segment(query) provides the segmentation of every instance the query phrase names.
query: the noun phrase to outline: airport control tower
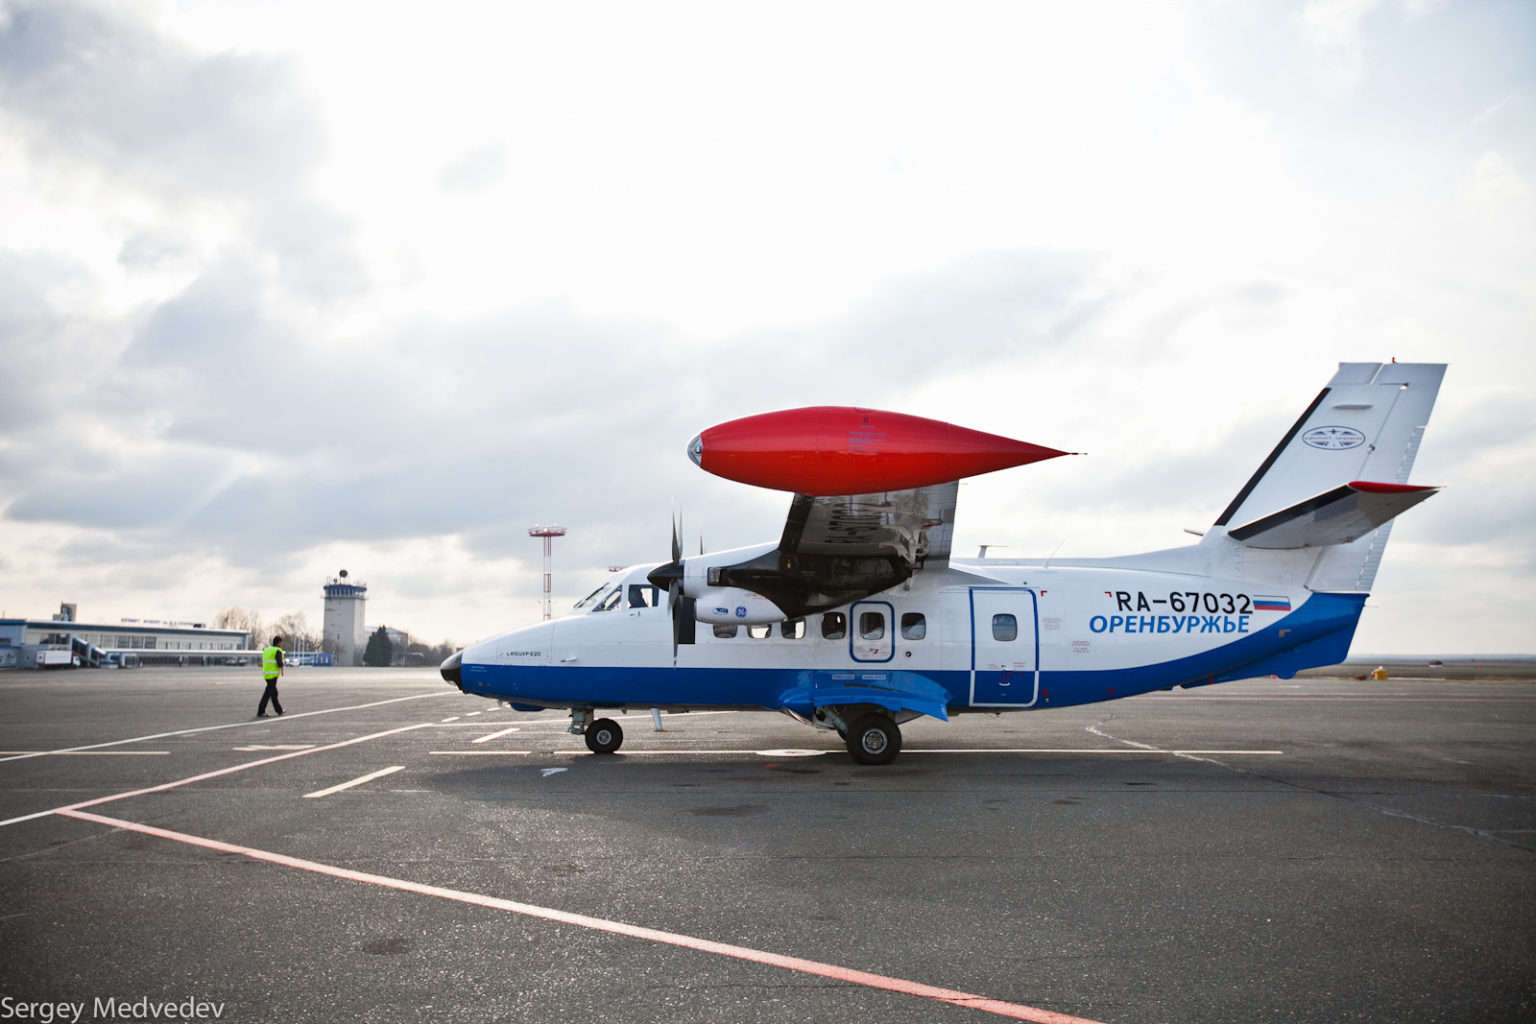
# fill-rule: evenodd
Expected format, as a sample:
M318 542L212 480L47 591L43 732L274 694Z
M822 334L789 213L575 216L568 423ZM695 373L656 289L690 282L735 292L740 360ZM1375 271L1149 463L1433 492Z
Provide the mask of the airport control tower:
M323 626L323 641L334 649L335 664L349 667L358 664L367 640L365 622L366 584L348 579L348 572L344 569L324 585L325 598Z

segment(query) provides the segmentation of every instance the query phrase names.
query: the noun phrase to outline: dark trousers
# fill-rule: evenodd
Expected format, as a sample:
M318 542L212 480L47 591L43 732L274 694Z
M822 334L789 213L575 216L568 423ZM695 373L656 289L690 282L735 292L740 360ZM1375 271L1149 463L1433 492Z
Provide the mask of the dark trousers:
M283 710L278 697L277 683L279 679L275 677L266 679L266 687L258 708L258 715L265 714L269 700L276 714L283 715Z

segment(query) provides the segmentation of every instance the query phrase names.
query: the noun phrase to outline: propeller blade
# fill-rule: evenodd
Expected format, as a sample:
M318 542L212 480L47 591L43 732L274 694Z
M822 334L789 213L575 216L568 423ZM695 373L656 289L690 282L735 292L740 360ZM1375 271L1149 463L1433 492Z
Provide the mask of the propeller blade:
M679 613L681 609L680 598L681 580L674 580L669 586L668 608L672 627L672 641L674 664L675 665L681 638L681 630Z
M681 644L691 644L695 643L692 632L696 620L694 610L694 599L684 596L679 596L672 615L673 631L673 647L674 663L677 656L678 649Z
M648 574L648 580L657 587L665 587L667 591L667 606L672 625L674 663L685 632L685 621L693 618L691 601L685 598L682 591L684 568L682 557L681 530L681 517L674 513L672 517L671 550L671 561ZM687 642L693 643L691 636Z

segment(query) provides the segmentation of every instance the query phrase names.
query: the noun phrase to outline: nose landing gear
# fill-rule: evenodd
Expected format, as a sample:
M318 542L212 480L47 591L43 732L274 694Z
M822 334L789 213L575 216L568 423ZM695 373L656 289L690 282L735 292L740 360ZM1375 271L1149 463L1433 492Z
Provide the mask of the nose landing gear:
M616 721L605 718L593 720L593 709L572 709L571 733L582 734L589 750L595 754L611 754L618 750L623 740L623 731Z
M604 718L596 720L586 727L584 738L587 746L594 754L610 754L616 751L622 743L623 737L622 729L614 720Z

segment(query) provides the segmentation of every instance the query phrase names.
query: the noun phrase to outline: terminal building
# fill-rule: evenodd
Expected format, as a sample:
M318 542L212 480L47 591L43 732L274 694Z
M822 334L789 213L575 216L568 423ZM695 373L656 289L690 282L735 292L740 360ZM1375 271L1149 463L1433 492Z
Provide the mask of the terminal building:
M154 664L173 665L245 664L258 662L268 636L253 637L245 630L208 628L204 623L143 619L124 619L115 625L77 622L76 605L65 602L51 619L0 618L0 668L105 667L129 667ZM292 665L359 665L366 646L366 584L349 578L345 569L324 584L324 616L320 651L286 650L285 660ZM398 638L403 650L408 637L393 630L391 640Z
M259 657L246 630L209 629L201 623L154 620L124 620L117 624L97 624L77 622L75 604L63 604L59 613L49 620L0 618L0 668L100 667L157 664L187 665L240 663Z

